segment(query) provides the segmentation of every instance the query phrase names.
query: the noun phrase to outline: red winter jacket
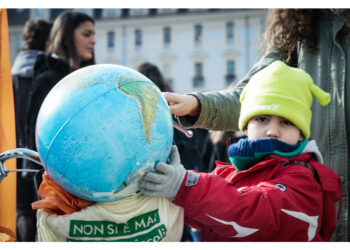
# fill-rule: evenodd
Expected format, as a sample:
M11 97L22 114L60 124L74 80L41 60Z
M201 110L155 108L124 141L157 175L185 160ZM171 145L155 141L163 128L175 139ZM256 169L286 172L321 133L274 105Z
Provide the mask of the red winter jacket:
M336 227L337 216L335 203L341 200L341 192L340 181L336 173L322 164L312 159L312 154L305 153L293 158L286 158L273 155L267 156L264 161L260 162L249 169L239 172L230 164L218 162L215 170L208 174L187 171L183 182L173 203L183 207L185 211L185 223L201 231L201 241L328 241Z

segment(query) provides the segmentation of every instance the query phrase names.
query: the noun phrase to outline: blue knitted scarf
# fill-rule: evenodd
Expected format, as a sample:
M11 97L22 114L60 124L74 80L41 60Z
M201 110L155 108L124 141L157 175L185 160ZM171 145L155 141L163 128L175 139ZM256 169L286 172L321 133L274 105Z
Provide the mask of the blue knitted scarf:
M304 140L294 145L291 145L278 140L269 138L254 140L249 140L246 138L240 140L236 143L229 146L228 151L228 155L231 162L235 167L239 171L246 170L260 161L266 156L270 154L291 158L301 154L306 145L308 141Z

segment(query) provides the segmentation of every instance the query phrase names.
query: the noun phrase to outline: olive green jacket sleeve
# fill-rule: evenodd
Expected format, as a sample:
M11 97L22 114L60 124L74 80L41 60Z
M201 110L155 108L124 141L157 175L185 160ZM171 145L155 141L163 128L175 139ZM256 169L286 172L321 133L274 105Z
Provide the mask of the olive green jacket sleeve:
M215 91L199 93L200 92L190 93L199 99L201 107L201 113L196 121L187 116L179 117L179 121L181 125L187 128L203 128L211 130L234 131L238 131L238 122L240 111L240 103L239 98L243 89L250 79L252 75L269 65L272 62L278 60L282 60L281 55L278 51L273 51L264 55L245 76L245 77L238 82L233 89L228 89L220 91Z

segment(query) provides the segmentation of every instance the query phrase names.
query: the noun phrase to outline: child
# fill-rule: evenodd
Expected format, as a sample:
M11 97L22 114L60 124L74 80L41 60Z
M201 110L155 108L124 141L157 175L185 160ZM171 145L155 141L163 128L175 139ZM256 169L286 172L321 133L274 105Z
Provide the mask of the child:
M182 206L185 210L185 223L201 231L201 241L324 241L329 240L336 227L336 203L341 200L340 180L332 170L322 164L322 157L314 141L308 141L310 134L311 113L310 109L314 95L322 105L328 105L331 96L315 86L310 76L302 70L290 67L278 60L253 76L241 94L241 108L239 127L248 137L230 146L228 152L230 160L234 165L218 162L215 170L210 174L186 170L182 167L176 147L172 150L170 164L160 163L156 166L156 171L147 172L140 181L141 192L150 196L161 196L171 198L175 204Z

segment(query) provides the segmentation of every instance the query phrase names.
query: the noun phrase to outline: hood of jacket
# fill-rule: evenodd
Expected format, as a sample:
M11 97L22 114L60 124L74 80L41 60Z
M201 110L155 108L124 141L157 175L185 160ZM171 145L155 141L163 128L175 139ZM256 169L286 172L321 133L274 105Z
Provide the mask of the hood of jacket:
M315 140L310 140L306 146L305 147L302 153L312 153L315 159L316 160L321 163L323 164L323 158L321 152L319 150Z
M11 73L14 75L17 75L21 77L33 77L34 69L34 65L37 58L39 54L43 53L43 51L35 50L25 50L27 51L22 51L18 54L12 67Z

